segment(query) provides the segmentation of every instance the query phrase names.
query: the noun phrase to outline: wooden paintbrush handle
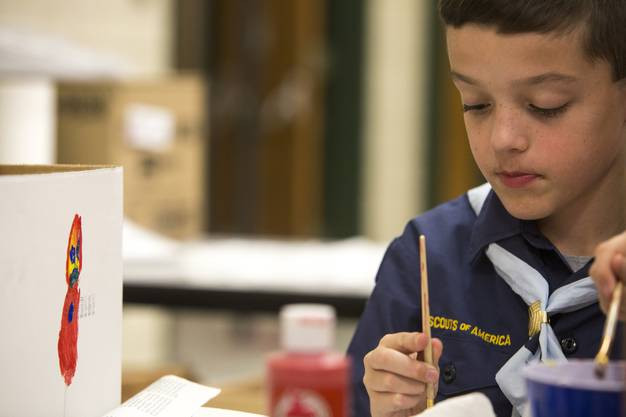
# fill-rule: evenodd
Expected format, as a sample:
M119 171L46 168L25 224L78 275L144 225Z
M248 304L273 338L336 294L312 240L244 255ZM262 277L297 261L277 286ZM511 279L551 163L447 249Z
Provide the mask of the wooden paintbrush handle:
M430 320L428 286L428 279L426 255L426 249L425 236L421 234L419 240L420 264L421 288L422 332L427 336L427 343L424 352L424 362L430 365L433 365L432 345L430 327ZM434 387L432 383L426 383L426 407L428 408L432 407L434 400Z

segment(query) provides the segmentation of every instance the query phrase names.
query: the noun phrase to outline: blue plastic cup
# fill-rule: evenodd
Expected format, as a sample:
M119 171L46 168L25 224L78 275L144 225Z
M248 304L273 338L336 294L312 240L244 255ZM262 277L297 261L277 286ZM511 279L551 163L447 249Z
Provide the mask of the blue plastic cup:
M594 369L594 364L592 360L571 360L567 362L531 364L524 369L524 375L526 380L529 405L532 417L587 417L591 416L612 417L623 417L622 411L625 385L625 375L626 367L623 362L609 363L605 377L601 379L595 376Z

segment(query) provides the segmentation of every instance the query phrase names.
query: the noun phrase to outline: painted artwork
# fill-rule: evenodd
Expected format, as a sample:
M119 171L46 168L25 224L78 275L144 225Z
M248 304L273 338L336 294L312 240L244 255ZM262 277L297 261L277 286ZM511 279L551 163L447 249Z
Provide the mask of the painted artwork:
M58 351L60 370L66 386L71 384L76 370L78 351L77 352L78 336L78 316L80 298L79 277L82 267L82 234L81 217L77 214L75 214L71 227L68 241L66 259L66 268L65 275L67 286L61 321L61 327L59 332L58 345Z
M0 241L0 373L5 380L0 390L0 417L101 417L121 403L122 270L123 176L122 168L81 166L9 166L0 164L0 230L2 234Z

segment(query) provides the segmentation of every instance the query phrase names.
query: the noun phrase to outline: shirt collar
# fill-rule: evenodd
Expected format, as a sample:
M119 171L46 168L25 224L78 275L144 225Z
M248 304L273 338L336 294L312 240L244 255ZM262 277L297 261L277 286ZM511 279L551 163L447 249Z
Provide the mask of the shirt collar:
M535 221L521 220L514 217L506 210L498 197L492 189L488 195L477 218L473 228L469 244L469 259L474 261L484 250L489 244L520 234L533 246L540 249L555 250L554 246L543 236L539 230Z

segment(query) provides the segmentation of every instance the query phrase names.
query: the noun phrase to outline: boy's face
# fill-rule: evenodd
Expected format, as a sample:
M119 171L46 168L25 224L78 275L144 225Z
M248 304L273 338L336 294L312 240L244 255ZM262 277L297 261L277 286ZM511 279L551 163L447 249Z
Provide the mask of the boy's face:
M569 209L579 213L588 209L602 192L601 200L609 202L612 191L618 199L623 192L624 146L626 139L626 86L613 81L610 64L603 60L591 61L584 55L579 30L564 35L544 34L525 34L503 35L486 26L465 25L459 29L447 27L447 42L453 80L461 94L465 112L465 122L471 150L481 171L512 215L522 219L545 219ZM618 180L622 189L614 190Z

